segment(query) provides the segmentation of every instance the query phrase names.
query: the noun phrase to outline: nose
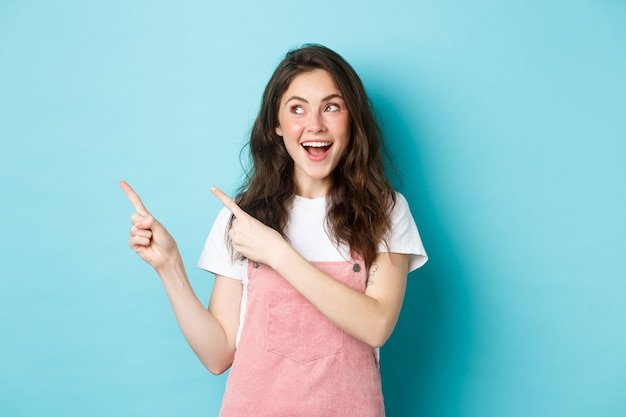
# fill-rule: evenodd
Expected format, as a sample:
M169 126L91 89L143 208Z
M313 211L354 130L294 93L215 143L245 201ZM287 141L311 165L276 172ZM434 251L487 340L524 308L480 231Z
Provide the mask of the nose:
M322 116L319 112L312 112L309 114L308 125L308 129L307 127L308 132L316 134L325 131L325 127Z

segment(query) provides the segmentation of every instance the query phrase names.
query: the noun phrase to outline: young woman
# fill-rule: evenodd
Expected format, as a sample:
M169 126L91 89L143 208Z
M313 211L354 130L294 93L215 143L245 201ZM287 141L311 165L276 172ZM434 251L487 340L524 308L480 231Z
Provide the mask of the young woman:
M384 344L394 329L404 297L407 274L426 262L426 254L405 198L393 189L385 173L384 145L367 96L359 77L347 62L335 52L319 45L308 45L288 53L268 82L249 142L253 166L235 201L216 188L211 189L225 206L216 219L197 265L217 276L207 311L191 289L176 242L149 213L128 183L120 183L137 212L131 217L130 246L158 272L184 335L203 364L215 375L230 369L220 417L271 416L385 416L378 363L378 348Z

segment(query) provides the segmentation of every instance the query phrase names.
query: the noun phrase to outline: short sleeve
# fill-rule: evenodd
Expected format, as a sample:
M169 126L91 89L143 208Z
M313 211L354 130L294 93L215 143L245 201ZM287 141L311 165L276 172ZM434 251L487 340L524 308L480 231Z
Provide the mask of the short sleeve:
M388 242L389 248L383 242L379 247L379 252L389 252L405 254L409 254L409 272L419 268L425 264L428 258L425 250L416 224L411 212L406 198L400 193L396 193L396 203L392 212L392 227Z
M226 244L226 230L230 219L231 213L228 209L222 208L215 220L204 246L197 264L198 267L218 275L240 280L245 278L247 265L246 261L233 260Z

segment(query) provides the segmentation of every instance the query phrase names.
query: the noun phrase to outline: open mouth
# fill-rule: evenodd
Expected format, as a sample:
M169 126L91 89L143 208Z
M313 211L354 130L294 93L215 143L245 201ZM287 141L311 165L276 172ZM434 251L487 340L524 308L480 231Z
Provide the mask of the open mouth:
M321 141L311 141L302 143L303 148L312 156L322 156L331 148L332 144L331 142Z

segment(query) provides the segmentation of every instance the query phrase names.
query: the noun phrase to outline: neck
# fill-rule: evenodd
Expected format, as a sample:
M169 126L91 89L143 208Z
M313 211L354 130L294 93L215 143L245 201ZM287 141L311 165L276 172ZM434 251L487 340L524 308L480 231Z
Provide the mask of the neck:
M300 180L296 176L296 194L302 197L312 199L324 197L328 195L331 187L331 183L329 179L319 180L298 181Z

